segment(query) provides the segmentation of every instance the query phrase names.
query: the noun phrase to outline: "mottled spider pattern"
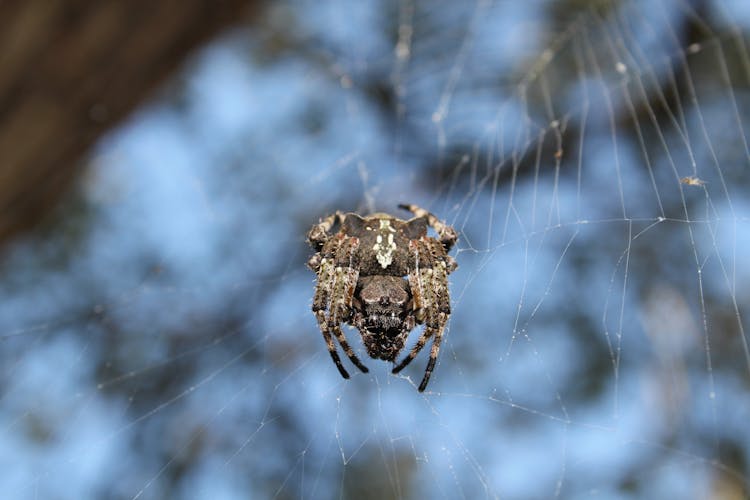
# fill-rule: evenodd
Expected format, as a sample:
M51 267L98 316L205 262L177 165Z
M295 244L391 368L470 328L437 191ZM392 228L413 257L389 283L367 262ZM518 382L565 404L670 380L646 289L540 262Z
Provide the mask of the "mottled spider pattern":
M355 213L334 213L312 227L308 234L308 241L316 251L307 264L318 276L312 308L332 359L342 376L347 380L350 376L342 364L333 341L334 336L352 363L363 372L369 372L351 348L341 328L342 322L358 328L369 357L394 362L403 348L408 335L417 325L424 324L425 329L407 356L394 366L392 373L398 373L410 363L431 339L433 340L428 363L418 391L425 391L438 355L444 330L451 311L447 277L458 265L448 253L458 239L456 231L427 211L415 205L398 205L414 214L414 218L403 220L381 212L363 218ZM437 238L427 236L428 226L435 230ZM335 225L338 232L331 232Z

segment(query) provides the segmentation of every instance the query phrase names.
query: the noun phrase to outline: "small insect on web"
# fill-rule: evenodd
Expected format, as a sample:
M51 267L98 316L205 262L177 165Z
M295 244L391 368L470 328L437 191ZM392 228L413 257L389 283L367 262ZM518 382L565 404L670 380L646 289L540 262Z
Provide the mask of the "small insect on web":
M680 182L687 185L694 186L704 186L707 182L695 176L690 176L688 177L684 177L680 179Z
M342 322L358 328L369 357L393 362L402 350L409 333L420 323L426 326L413 349L393 368L392 373L398 373L413 360L429 340L433 339L428 363L418 391L425 391L438 355L445 327L451 312L447 276L457 268L456 261L448 253L457 241L456 230L417 205L398 205L414 214L413 219L403 220L384 213L377 213L364 217L351 213L336 212L312 227L307 236L310 244L316 251L307 264L318 276L312 307L330 354L341 375L348 379L349 375L342 364L333 341L335 337L352 363L363 372L368 372L348 343L341 328ZM428 226L433 228L439 237L434 238L427 235ZM331 230L337 223L339 228L335 233Z

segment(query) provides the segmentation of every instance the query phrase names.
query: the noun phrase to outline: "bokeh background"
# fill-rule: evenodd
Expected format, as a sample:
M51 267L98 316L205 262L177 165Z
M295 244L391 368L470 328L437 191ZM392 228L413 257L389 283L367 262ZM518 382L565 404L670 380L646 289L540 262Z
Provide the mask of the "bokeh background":
M196 48L166 77L149 78L151 91L86 109L86 126L61 120L35 122L44 131L80 139L68 155L51 155L36 126L20 129L6 124L36 110L65 109L64 92L0 117L5 180L19 177L17 158L70 170L63 179L38 174L28 186L66 186L49 209L16 201L5 211L0 286L0 487L11 498L699 498L740 499L750 493L750 363L748 322L750 290L749 48L750 4L741 0L503 1L287 1L212 13L201 36L185 45ZM426 352L398 377L383 362L366 360L371 372L343 380L331 362L310 308L315 276L307 268L306 230L331 211L392 212L403 202L421 204L458 229L457 270L451 277L453 312L436 370L425 394L415 390L427 360ZM125 47L146 47L132 58L135 75L142 59L169 29L139 32L137 22ZM103 100L112 88L77 74L69 88L98 89ZM97 32L106 33L126 22L113 13ZM5 99L13 103L38 90L30 83ZM365 357L356 330L345 330L354 347ZM13 224L33 211L35 224ZM180 11L165 1L161 14ZM38 49L54 50L53 38Z

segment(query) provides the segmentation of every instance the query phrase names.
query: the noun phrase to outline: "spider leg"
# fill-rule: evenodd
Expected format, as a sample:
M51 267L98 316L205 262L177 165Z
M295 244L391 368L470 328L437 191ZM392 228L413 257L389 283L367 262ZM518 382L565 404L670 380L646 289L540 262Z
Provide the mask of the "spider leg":
M322 258L318 264L318 281L313 299L312 308L313 312L317 314L320 311L324 311L328 306L329 299L331 294L331 288L333 277L333 264L330 259Z
M439 242L429 239L424 244L431 248L431 253L433 257L432 272L430 276L429 288L432 292L429 302L426 306L430 312L429 318L432 325L428 323L431 327L434 338L431 348L429 360L422 380L418 389L420 393L424 391L429 381L438 356L445 327L451 311L449 293L447 286L447 276L455 267L455 261L446 256Z
M363 373L368 371L355 355L345 338L339 326L342 316L351 305L351 301L358 274L354 269L335 265L337 261L354 252L358 243L345 240L335 240L331 249L318 261L318 283L313 300L312 308L332 359L343 378L348 379L349 375L342 364L331 335L331 330L349 358Z
M440 242L430 238L410 241L409 247L414 254L414 262L413 271L409 273L408 278L414 302L413 308L418 321L426 323L425 329L415 345L406 358L393 368L392 373L398 373L412 361L424 347L429 340L433 338L429 360L422 380L418 388L420 392L424 391L429 381L438 356L445 326L450 313L450 303L447 285L447 275L451 271L452 263L446 259L445 252Z
M429 381L437 359L439 352L445 325L447 318L444 313L440 313L440 320L439 318L440 327L435 331L433 344L432 344L428 363L422 380L418 388L418 392L423 392L425 389Z
M419 240L411 240L409 243L409 249L412 253L414 257L414 262L409 266L412 270L407 277L413 300L413 310L415 314L416 321L420 324L424 322L425 306L429 300L427 296L430 292L427 286L429 284L426 280L426 270L429 266L431 261L431 253L425 253L423 243Z
M342 224L344 220L345 215L338 211L323 219L317 224L313 225L313 226L308 233L307 238L310 245L316 250L320 250L325 243L329 240L331 236L330 231L336 221Z
M408 244L414 255L414 270L407 275L414 302L413 307L416 319L420 323L426 323L425 329L415 345L407 356L396 366L392 369L392 373L398 373L410 363L424 347L427 342L433 335L437 327L435 320L433 307L435 291L432 286L433 264L433 257L422 240L413 240Z
M433 260L430 287L433 292L434 303L440 313L450 314L451 310L450 305L449 291L447 285L448 274L454 270L456 266L455 260L445 254L440 244L432 239L425 241L425 245L431 248L431 253Z
M326 343L329 352L333 361L344 379L349 379L349 374L343 366L329 331L324 311L323 310L314 311L318 321L320 329Z
M450 251L450 250L457 241L458 236L454 228L448 225L426 210L416 205L410 204L399 204L398 207L412 212L417 217L424 217L427 219L429 226L433 228L437 233L442 244L446 252Z
M418 341L407 356L396 366L392 370L392 374L397 374L411 362L418 354L422 350L429 339L433 333L431 328L425 328Z
M398 366L393 368L392 373L397 374L412 361L424 347L430 338L434 338L432 344L428 361L423 378L418 388L418 392L423 392L428 384L439 353L447 317L444 313L440 313L438 321L439 326L435 328L426 327L417 343L410 352L408 356L401 361Z
M329 320L337 324L348 319L359 275L359 264L356 251L359 247L359 239L355 237L343 237L335 250L335 254L331 264L331 293L329 309Z
M313 300L312 308L317 320L319 328L323 336L332 359L343 378L348 379L350 376L342 364L333 341L329 328L329 322L325 312L328 306L333 280L333 262L329 259L323 259L320 265L318 283Z
M354 365L364 373L368 373L369 369L364 365L362 363L353 351L348 343L344 334L339 325L335 325L333 332L337 339L339 343L342 347L347 356Z
M344 350L347 356L356 367L366 374L369 370L358 358L349 344L340 326L342 321L346 321L351 313L353 299L359 275L358 262L356 258L359 242L358 238L351 237L345 239L337 249L332 280L331 302L329 307L328 328L334 335Z

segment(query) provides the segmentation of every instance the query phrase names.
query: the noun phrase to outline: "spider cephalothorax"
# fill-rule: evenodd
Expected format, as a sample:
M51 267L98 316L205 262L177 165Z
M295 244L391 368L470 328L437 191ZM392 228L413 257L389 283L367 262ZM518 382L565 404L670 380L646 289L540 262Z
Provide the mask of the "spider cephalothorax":
M351 361L363 372L368 371L351 349L341 329L341 323L348 323L358 329L370 357L393 362L403 348L409 332L418 324L425 324L425 328L413 349L392 371L397 373L410 363L429 340L434 338L429 360L419 391L425 390L436 361L444 329L450 314L450 302L447 277L456 267L455 260L447 254L457 240L456 231L425 210L414 205L398 205L416 216L406 221L379 212L363 218L353 213L335 213L313 226L308 235L308 240L317 253L310 258L307 265L319 275L312 307L332 358L342 376L349 379L349 373L344 369L333 342L332 333ZM437 238L427 236L428 225L437 232ZM338 232L332 233L332 227L338 223Z

